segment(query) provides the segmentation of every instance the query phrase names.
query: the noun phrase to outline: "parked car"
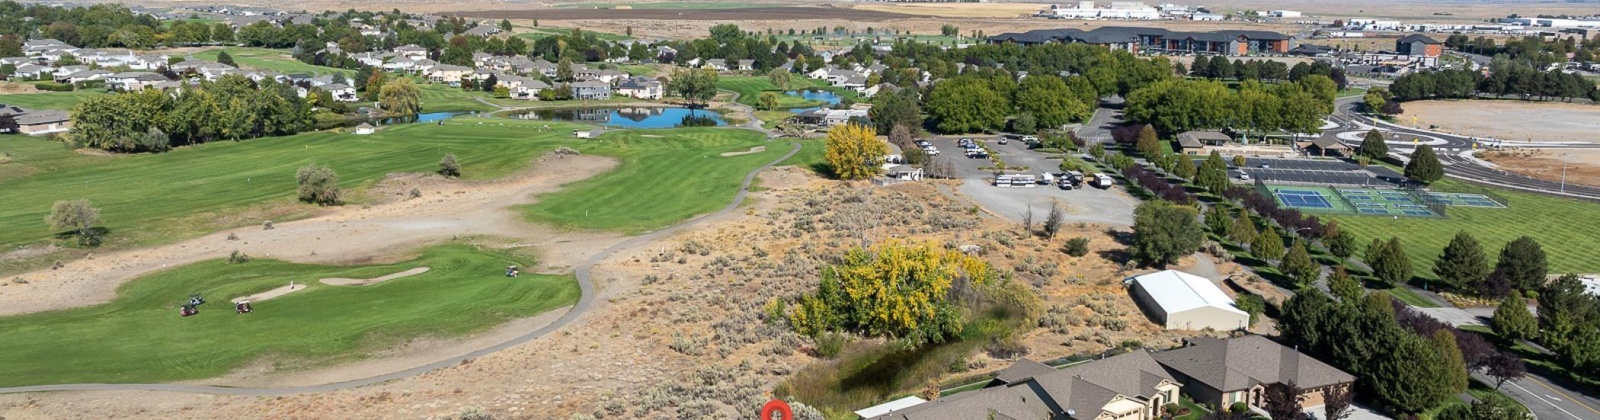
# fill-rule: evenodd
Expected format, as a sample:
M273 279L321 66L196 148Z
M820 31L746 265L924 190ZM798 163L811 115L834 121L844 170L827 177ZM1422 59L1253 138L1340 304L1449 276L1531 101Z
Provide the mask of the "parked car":
M1001 145L1005 145L1008 144L1008 138L1004 137L1000 137L997 142Z
M1240 180L1244 180L1246 181L1251 180L1250 174L1246 172L1242 172L1238 175Z
M927 155L932 156L936 156L940 154L940 152L938 149L931 146L927 146L923 148L923 149Z

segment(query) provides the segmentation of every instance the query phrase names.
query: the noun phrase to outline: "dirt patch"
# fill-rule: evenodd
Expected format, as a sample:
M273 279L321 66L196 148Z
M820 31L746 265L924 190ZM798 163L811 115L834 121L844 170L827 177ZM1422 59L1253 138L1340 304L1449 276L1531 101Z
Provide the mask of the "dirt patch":
M1502 139L1504 146L1512 147L1520 143L1561 142L1600 142L1593 134L1596 121L1600 121L1600 105L1506 100L1434 100L1403 103L1404 114L1395 119L1402 124L1426 128L1437 125L1436 131L1472 136Z
M235 250L255 256L307 263L340 264L363 264L391 258L425 245L480 235L519 238L517 246L536 247L543 270L559 270L620 240L620 234L561 231L524 222L510 207L534 201L533 196L614 168L617 162L609 158L585 155L560 158L547 156L533 161L531 169L503 180L484 182L443 181L407 184L419 190L419 197L363 207L340 207L314 218L276 224L273 230L263 230L258 221L250 227L227 230L176 243L68 261L62 269L33 271L16 276L30 283L0 289L0 316L92 305L109 301L120 284L157 270L225 256Z
M320 279L319 281L325 284L336 286L365 286L380 283L386 281L424 273L431 269L428 267L419 267L408 270L383 276L367 279L331 278Z
M893 4L885 3L883 4L867 4L855 5L853 9L878 11L901 14L959 18L1007 18L1030 15L1048 7L1046 4L1034 3L905 3Z
M837 19L856 21L878 21L909 17L905 14L870 10L825 6L819 7L805 6L801 7L767 7L708 9L589 9L581 8L518 10L466 11L446 14L473 18L563 20L593 19L676 20L727 20L731 21L770 20Z
M293 292L303 290L307 288L307 284L296 284L292 282L290 284L263 292L246 296L231 299L231 303L250 302L260 302L283 296Z
M1600 186L1600 150L1567 149L1563 150L1549 150L1520 149L1516 150L1488 151L1479 153L1479 157L1495 164L1498 168L1540 179L1559 181L1565 178L1566 183L1596 186Z
M745 155L759 153L766 151L766 146L755 146L746 151L732 152L725 152L720 154L719 156L724 157L729 157Z

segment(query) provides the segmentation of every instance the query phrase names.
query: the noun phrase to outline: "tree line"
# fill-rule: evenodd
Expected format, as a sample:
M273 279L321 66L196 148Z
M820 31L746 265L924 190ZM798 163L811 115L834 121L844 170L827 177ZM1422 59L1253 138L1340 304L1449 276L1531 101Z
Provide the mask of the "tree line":
M1127 96L1125 114L1127 121L1152 125L1159 132L1169 136L1192 130L1231 127L1247 133L1281 131L1300 133L1319 133L1323 117L1332 113L1337 88L1331 79L1320 75L1308 75L1297 82L1267 85L1248 80L1240 83L1236 91L1217 81L1199 80L1165 80L1132 92Z
M312 105L297 95L295 87L266 79L258 83L239 75L227 75L215 81L187 87L175 96L161 90L151 89L143 91L87 97L73 110L70 137L77 146L119 152L161 152L177 146L221 140L237 140L297 133L310 127Z
M1491 63L1487 78L1474 70L1444 70L1413 73L1396 78L1389 88L1394 100L1401 101L1428 99L1474 98L1480 95L1505 96L1519 96L1523 99L1537 99L1541 100L1585 98L1600 101L1600 92L1595 83L1578 74L1567 74L1559 70L1541 71L1498 58Z
M1234 59L1231 63L1225 56L1197 56L1187 71L1180 63L1174 65L1178 73L1218 80L1232 79L1271 82L1287 80L1293 82L1297 82L1309 75L1318 75L1326 77L1335 82L1338 91L1347 88L1348 80L1343 69L1333 67L1330 63L1323 61L1315 61L1309 64L1303 62L1295 64L1292 68L1281 61L1253 59L1248 60Z

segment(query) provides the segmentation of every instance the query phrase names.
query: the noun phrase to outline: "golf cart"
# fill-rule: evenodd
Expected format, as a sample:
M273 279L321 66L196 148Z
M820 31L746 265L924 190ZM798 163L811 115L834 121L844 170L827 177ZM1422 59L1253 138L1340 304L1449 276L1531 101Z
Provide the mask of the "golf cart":
M515 265L511 266L508 266L506 270L506 277L517 277L520 273L519 269Z
M193 305L183 305L180 309L180 315L183 317L187 317L198 314L198 309Z
M235 304L236 309L236 313L240 314L244 314L253 312L253 309L249 301L240 301Z
M201 294L192 294L187 305L192 306L196 306L206 303Z

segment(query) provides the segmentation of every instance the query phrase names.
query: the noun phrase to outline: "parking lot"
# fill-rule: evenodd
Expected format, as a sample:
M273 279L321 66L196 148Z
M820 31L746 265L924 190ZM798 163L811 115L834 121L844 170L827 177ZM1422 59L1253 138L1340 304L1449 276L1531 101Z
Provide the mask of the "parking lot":
M1049 158L1047 154L1030 151L1021 141L1011 141L1004 145L998 144L997 136L952 136L928 138L944 157L953 163L963 184L958 190L992 212L1012 221L1020 222L1031 207L1035 221L1043 220L1053 202L1063 207L1067 214L1066 220L1070 223L1082 222L1128 226L1132 224L1132 212L1139 202L1120 188L1100 189L1088 187L1064 191L1055 186L1039 185L1032 187L997 187L992 185L993 171L989 169L979 169L993 166L988 159L965 157L956 142L959 137L969 137L981 140L1011 167L1027 167L1026 172L1012 171L1008 172L1038 175L1042 172L1058 172L1059 160Z
M1361 186L1385 186L1397 184L1404 179L1386 168L1380 167L1363 168L1357 165L1342 161L1326 160L1253 158L1247 158L1245 167L1230 167L1230 178L1239 179L1241 173L1249 174L1252 179L1259 179L1265 182L1286 182L1328 185Z

